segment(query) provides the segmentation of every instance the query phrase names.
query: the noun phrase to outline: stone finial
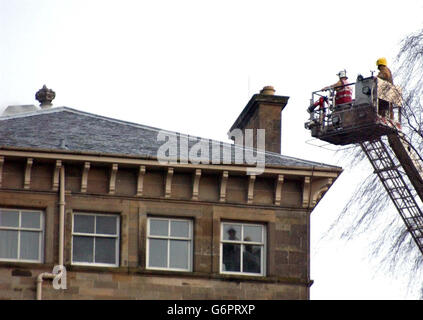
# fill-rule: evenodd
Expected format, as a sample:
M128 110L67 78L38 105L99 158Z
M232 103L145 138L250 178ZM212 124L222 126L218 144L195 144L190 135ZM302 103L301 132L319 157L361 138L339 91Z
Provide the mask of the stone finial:
M40 103L40 107L44 109L45 108L50 108L52 105L52 101L55 97L55 92L52 90L47 88L45 84L43 87L43 88L38 91L35 96L36 100L38 100Z
M276 90L272 87L274 86L265 86L260 92L260 94L265 95L274 95L275 91Z

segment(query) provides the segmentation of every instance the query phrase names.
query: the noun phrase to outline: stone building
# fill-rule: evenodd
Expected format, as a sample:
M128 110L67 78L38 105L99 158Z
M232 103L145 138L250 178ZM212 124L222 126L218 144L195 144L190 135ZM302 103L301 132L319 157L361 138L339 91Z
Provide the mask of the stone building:
M92 114L66 107L52 107L53 92L45 87L36 94L41 106L10 106L0 119L0 299L173 299L308 299L310 286L310 213L343 170L337 167L281 155L281 113L288 101L288 97L274 95L274 89L267 87L253 96L231 128L245 133L247 129L266 129L265 166L259 175L247 171L255 166L237 159L236 151L246 152L251 149L246 146L207 140L200 145L197 138ZM198 150L207 150L201 161L194 161L188 155L198 155ZM160 151L166 145L165 160L157 158ZM60 274L54 267L64 265L66 273ZM230 161L223 157L230 153Z

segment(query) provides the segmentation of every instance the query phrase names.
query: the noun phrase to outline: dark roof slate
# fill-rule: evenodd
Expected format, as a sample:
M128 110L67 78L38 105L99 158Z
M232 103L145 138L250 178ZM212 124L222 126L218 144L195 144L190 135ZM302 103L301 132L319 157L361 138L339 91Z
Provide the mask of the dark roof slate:
M142 125L105 117L65 107L59 107L23 114L0 117L0 147L15 147L47 150L97 153L113 155L123 155L156 159L158 149L163 145L164 141L158 141L157 136L161 129L154 128ZM291 167L317 167L329 169L342 169L335 166L289 157L267 151L265 155L266 166ZM214 141L207 139L210 145L217 143L234 149L234 144ZM198 142L200 138L189 136L189 148ZM179 134L175 132L163 131L171 135ZM234 152L232 152L232 161L234 161ZM211 160L211 146L209 158Z

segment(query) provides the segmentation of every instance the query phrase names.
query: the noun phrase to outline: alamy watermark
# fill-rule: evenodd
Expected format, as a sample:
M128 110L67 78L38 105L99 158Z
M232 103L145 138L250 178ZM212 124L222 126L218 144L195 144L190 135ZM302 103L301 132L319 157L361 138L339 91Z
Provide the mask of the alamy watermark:
M240 129L235 129L228 133L229 138L235 139L235 144L224 143L208 139L193 137L186 135L160 130L157 136L157 142L164 142L159 148L157 152L157 158L160 164L168 164L175 163L186 164L190 163L195 164L236 164L254 166L247 168L247 175L258 175L263 173L265 168L265 129L246 129L243 131ZM256 144L254 144L254 136L256 139ZM253 134L256 130L256 135Z
M52 272L55 276L52 282L54 290L67 289L67 278L66 267L62 265L55 265Z

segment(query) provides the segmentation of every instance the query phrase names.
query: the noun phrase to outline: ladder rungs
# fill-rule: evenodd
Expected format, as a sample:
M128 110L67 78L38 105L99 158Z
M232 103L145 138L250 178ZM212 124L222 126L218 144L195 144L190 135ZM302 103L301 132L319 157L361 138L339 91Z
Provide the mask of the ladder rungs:
M408 220L412 220L412 221L417 223L418 222L422 223L422 225L421 225L415 228L418 229L422 229L423 232L423 222L423 221L419 221L419 217L420 219L423 217L419 216L412 216L410 217L404 217L404 219L408 221Z
M403 219L408 231L412 236L420 250L423 254L423 214L418 205L413 194L414 189L410 189L404 177L404 173L401 173L402 163L401 159L398 161L395 150L392 150L380 139L361 143L361 147L372 165L375 173L383 184L392 201L393 201L399 213ZM420 193L419 190L415 190Z
M402 201L406 202L410 201L410 198L406 199L408 198L392 198L394 201L399 202L401 201L399 200L404 200Z
M412 195L408 194L401 195L400 193L399 197L395 198L398 199L403 199L405 198L414 199L414 197ZM396 191L390 191L390 193L392 193L396 192L397 194L400 192Z
M418 207L416 206L407 206L409 207L405 206L400 208L401 209L409 209L416 208L420 211Z
M379 173L389 171L393 170L391 171L397 170L399 166L395 166L393 167L388 167L377 170L374 170L374 173Z
M392 172L393 176L383 177L381 177L387 180L390 179L400 179L401 176L400 175L398 172L399 171L393 170ZM385 171L381 171L381 173L386 172L388 171L386 169Z
M399 195L396 199L409 198L414 198L414 197L410 195L406 195L405 193L405 195L401 194L400 193L399 191L395 191L393 190L395 189L391 189L390 192L391 194L395 193ZM394 190L400 190L398 187L397 189ZM404 190L405 192L405 189Z

